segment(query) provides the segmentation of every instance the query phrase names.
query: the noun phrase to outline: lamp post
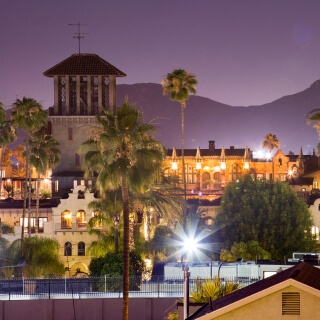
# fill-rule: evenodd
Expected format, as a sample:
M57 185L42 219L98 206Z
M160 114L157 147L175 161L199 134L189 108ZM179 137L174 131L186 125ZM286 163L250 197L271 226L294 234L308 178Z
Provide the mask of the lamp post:
M184 318L182 319L187 319L187 318L189 315L189 282L190 274L188 266L183 268L184 278Z

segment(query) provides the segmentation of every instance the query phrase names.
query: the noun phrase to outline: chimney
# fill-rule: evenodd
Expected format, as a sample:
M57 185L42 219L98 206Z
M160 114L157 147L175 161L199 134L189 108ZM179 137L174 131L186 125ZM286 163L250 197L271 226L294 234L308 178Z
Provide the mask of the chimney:
M209 141L209 150L215 150L215 142L216 141L213 140Z
M236 148L234 146L230 146L230 149L233 150Z

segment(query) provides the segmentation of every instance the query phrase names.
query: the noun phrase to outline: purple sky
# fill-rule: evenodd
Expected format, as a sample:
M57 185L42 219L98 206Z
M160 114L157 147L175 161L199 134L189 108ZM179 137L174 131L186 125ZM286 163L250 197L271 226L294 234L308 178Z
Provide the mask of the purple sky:
M197 95L235 106L244 106L267 103L284 96L304 90L320 77L320 0L314 0L112 0L31 0L3 0L0 12L0 77L0 101L9 106L18 98L25 96L34 98L42 102L45 108L53 105L53 80L41 75L44 71L78 51L78 41L73 38L78 28L67 24L82 23L81 32L86 33L81 43L81 52L86 53L95 53L126 73L127 77L117 82L128 84L147 82L159 83L164 75L176 68L183 68L195 74L198 79Z

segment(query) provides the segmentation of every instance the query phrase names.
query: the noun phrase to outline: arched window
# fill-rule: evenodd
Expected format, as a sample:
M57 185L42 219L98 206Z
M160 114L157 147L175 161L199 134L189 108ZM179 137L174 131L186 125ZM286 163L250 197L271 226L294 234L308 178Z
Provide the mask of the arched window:
M78 212L77 210L76 216L76 220L77 228L86 228L85 213L85 211L83 210L79 210Z
M78 245L78 256L85 256L85 243L83 242L79 242Z
M72 244L70 242L66 242L64 246L64 256L72 256Z
M219 172L215 172L213 176L214 184L214 189L220 189L221 187L221 173Z
M204 172L202 175L202 188L203 190L211 188L210 187L210 174L208 172Z
M68 210L66 210L61 213L61 229L72 229L72 215L70 211Z
M229 179L230 181L234 181L238 180L241 176L241 169L239 165L235 163L231 165L229 171Z

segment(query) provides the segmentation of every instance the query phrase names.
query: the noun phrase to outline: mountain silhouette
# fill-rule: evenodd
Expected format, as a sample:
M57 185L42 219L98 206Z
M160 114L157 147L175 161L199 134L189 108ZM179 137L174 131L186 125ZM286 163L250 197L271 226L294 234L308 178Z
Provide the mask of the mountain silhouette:
M283 97L267 104L244 107L227 105L201 96L190 96L185 111L185 148L196 148L207 149L209 140L214 140L217 148L232 146L242 148L247 146L254 151L262 150L263 136L269 133L275 134L280 142L280 149L287 154L291 151L298 155L301 146L305 155L313 153L314 148L317 153L317 145L319 141L318 134L312 124L306 125L305 116L313 109L320 108L320 79L301 92ZM162 94L162 88L160 84L150 83L140 83L129 85L117 85L117 105L120 106L127 97L129 102L142 110L145 121L151 121L157 128L156 138L167 148L181 148L181 109L179 103L171 100ZM18 134L19 139L11 145L12 148L19 144L23 144L24 135L20 130ZM11 110L7 110L9 119Z
M312 124L306 124L305 118L310 110L320 107L320 79L305 90L301 92L283 97L267 104L244 107L237 107L224 104L199 96L190 96L185 111L185 148L208 148L208 140L214 140L217 148L234 146L243 148L247 146L254 151L262 150L263 136L269 133L275 134L280 142L280 147L284 153L293 152L297 154L302 146L303 154L311 154L314 148L317 153L318 135ZM117 105L121 105L126 98L142 110L145 122L152 120L158 131L156 137L167 148L181 148L181 111L179 103L171 100L162 94L162 88L160 84L148 83L140 83L129 85L117 85Z

